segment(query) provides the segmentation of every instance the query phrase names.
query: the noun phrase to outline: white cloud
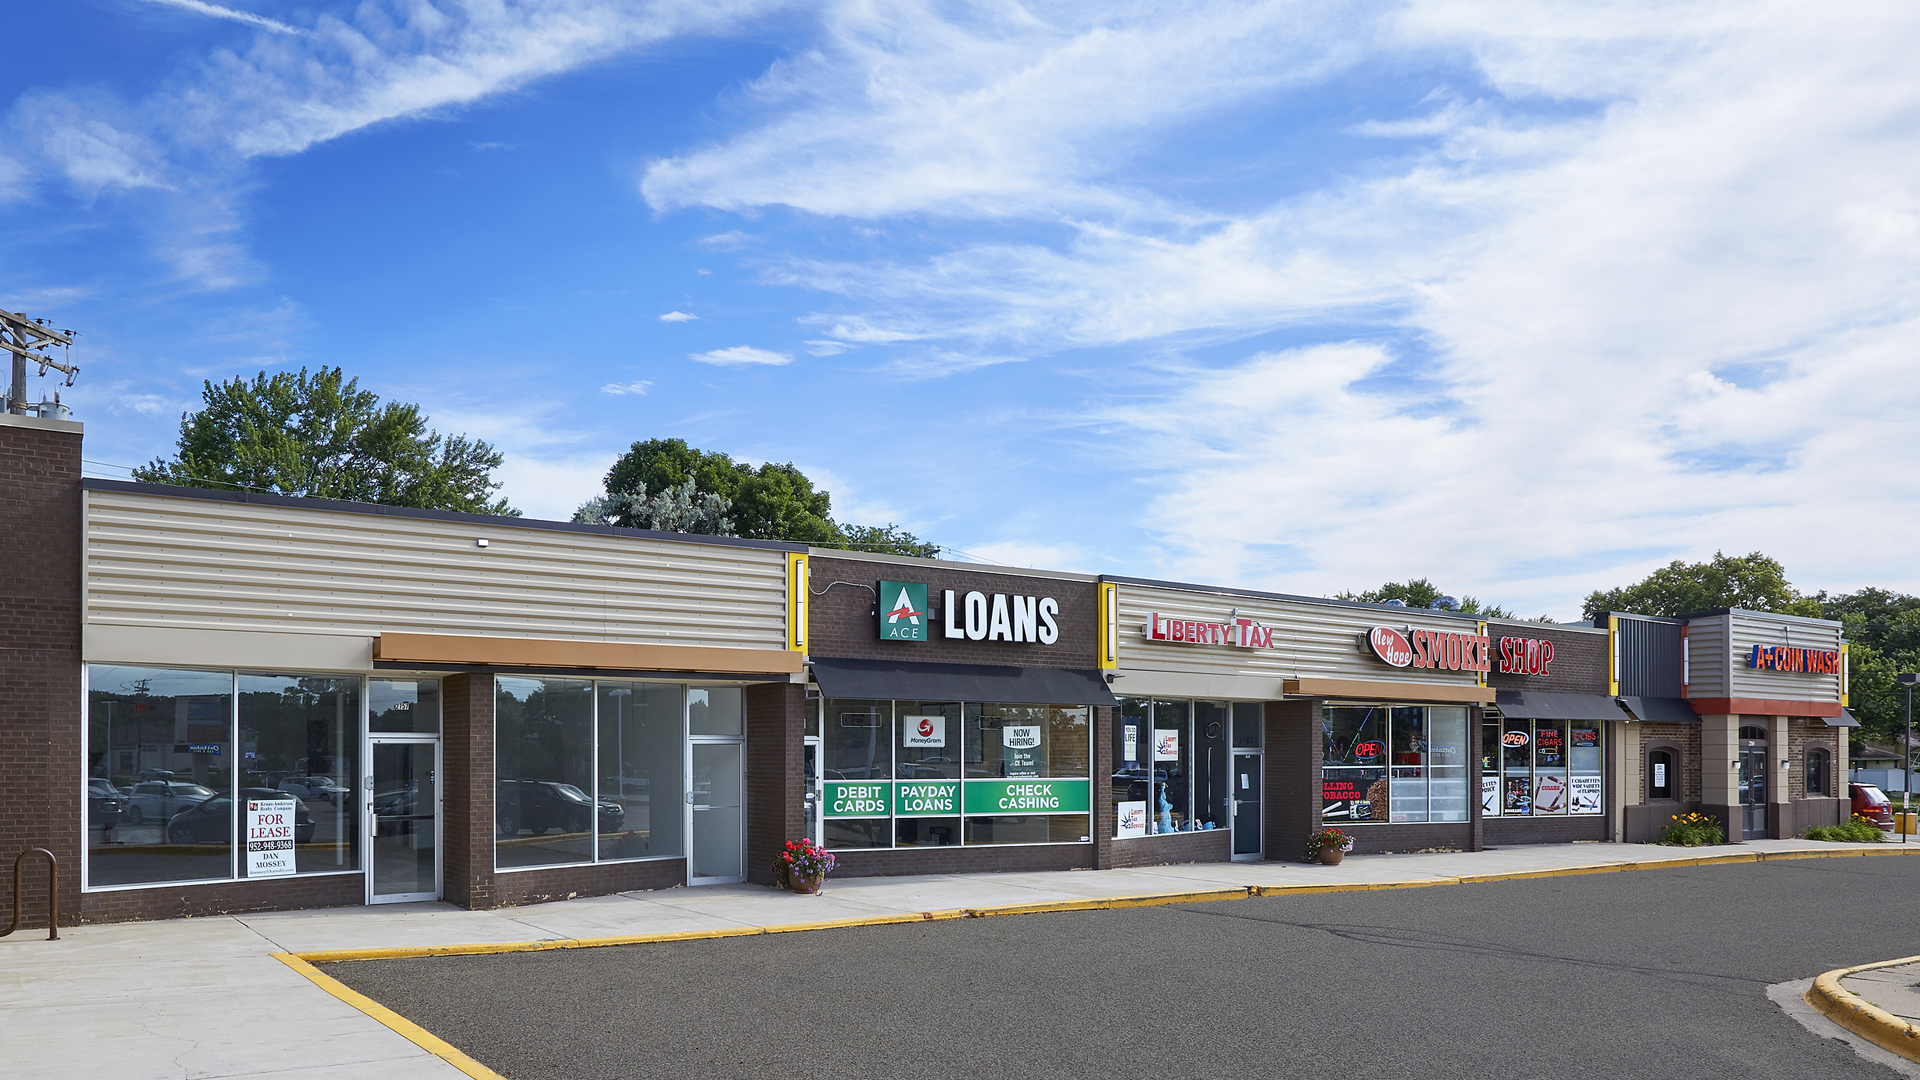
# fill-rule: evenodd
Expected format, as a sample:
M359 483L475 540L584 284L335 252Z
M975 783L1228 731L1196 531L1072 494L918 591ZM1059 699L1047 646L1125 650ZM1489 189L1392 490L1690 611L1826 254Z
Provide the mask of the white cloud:
M781 366L791 364L793 357L789 354L781 353L744 346L737 346L690 354L689 359L702 363L718 366Z
M212 17L238 22L283 34L305 36L307 31L257 14L216 5L199 0L146 0L146 2L177 8Z
M1095 561L1081 545L1042 541L1004 540L969 545L964 552L954 551L951 557L970 556L975 560L1006 566L1074 572L1094 572L1091 568Z
M628 383L610 383L600 387L600 393L612 396L645 395L649 392L653 384L649 381L642 380Z
M676 310L658 316L659 320L664 322L675 323L698 320L698 316L693 314Z
M804 348L811 355L819 357L835 356L858 346L843 342L831 340L814 339L804 342Z

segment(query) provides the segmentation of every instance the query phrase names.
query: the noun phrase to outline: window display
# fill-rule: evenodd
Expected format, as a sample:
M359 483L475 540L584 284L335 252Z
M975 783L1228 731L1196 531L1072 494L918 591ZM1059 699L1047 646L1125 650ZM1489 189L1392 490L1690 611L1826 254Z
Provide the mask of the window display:
M1598 815L1604 811L1602 727L1598 724L1549 720L1494 719L1483 726L1483 762L1498 770L1495 776L1483 776L1483 813L1487 816L1539 816Z
M1121 698L1113 733L1114 770L1110 779L1115 838L1229 828L1229 765L1232 707L1227 702ZM1248 721L1241 722L1241 738L1256 738Z
M1330 824L1448 822L1468 820L1466 748L1467 718L1464 706L1323 705L1322 818Z

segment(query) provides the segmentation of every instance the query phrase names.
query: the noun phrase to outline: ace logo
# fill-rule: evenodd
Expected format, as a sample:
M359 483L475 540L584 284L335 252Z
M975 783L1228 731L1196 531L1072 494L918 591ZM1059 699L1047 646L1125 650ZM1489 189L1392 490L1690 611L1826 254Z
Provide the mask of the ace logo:
M879 635L882 640L923 642L928 640L927 593L925 584L888 581L879 581L877 593L879 600Z

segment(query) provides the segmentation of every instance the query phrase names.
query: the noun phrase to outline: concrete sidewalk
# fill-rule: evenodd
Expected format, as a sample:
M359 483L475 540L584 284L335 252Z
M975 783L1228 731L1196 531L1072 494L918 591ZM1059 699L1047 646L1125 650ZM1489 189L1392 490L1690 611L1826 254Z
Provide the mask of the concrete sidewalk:
M1644 845L1580 844L1506 848L1477 853L1350 857L1338 867L1272 862L1198 864L1123 870L833 880L818 898L749 885L672 889L479 912L437 903L347 908L69 928L56 943L27 930L0 940L0 1077L138 1080L215 1077L458 1079L462 1071L310 981L273 954L546 942L698 932L752 932L756 928L974 911L1231 890L1262 892L1440 885L1511 877L1790 857L1903 854L1899 844L1849 845L1775 839L1713 848L1675 849Z

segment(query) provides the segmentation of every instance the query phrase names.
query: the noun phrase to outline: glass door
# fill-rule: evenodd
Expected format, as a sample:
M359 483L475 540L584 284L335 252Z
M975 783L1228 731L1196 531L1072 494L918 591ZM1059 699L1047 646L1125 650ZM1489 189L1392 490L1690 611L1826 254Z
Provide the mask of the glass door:
M1232 826L1232 853L1235 859L1251 859L1260 857L1263 853L1261 828L1262 754L1237 752L1233 756L1233 765L1231 778L1233 803Z
M439 745L437 741L384 739L376 736L371 741L371 770L366 782L369 847L368 903L414 902L438 899L441 893L439 852L440 840L437 776Z
M692 743L690 781L686 798L691 810L690 885L715 884L744 881L743 744L739 742Z
M1765 745L1756 746L1746 745L1740 750L1739 796L1742 809L1743 839L1765 839L1767 832L1766 820L1767 806L1767 749Z

